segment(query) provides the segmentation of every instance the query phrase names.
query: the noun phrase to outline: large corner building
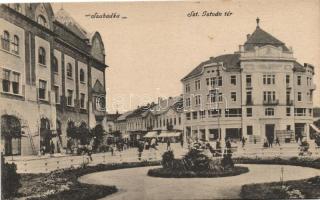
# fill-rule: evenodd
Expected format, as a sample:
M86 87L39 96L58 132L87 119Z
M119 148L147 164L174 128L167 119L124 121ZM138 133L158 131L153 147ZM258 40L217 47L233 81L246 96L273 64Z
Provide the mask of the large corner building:
M0 33L1 37L0 56L0 69L1 73L0 90L0 108L2 149L5 155L22 155L37 154L41 146L47 146L50 138L54 137L61 147L66 147L66 131L68 126L83 124L91 128L103 123L105 113L105 67L105 48L101 37L98 32L89 33L83 28L63 9L54 14L51 5L47 3L17 4L0 4Z
M239 139L244 136L250 142L256 142L278 138L282 141L291 142L305 137L309 138L309 126L313 121L313 92L316 88L313 82L314 68L311 64L301 64L294 58L292 49L287 47L285 43L279 40L259 27L259 19L257 19L257 26L252 35L248 34L246 42L239 46L239 50L233 54L220 55L203 62L182 79L184 91L184 130L185 138L195 138L213 141L228 138Z

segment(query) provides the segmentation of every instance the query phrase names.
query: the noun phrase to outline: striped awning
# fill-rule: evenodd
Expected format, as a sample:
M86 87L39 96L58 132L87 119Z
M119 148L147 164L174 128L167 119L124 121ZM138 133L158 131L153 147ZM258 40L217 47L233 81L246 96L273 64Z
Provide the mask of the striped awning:
M174 132L166 131L162 131L160 135L157 137L179 137L181 134L181 132Z

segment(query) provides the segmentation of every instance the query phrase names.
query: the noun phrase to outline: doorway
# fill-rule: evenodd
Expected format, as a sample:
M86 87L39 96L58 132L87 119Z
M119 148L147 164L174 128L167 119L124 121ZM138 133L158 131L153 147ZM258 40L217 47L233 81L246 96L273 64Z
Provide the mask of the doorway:
M266 137L270 144L271 141L272 143L274 139L274 135L275 125L273 124L266 124L265 127L265 131Z
M3 149L4 155L8 156L9 155L21 155L21 125L19 119L14 116L10 115L3 115L1 118L1 145L3 145Z

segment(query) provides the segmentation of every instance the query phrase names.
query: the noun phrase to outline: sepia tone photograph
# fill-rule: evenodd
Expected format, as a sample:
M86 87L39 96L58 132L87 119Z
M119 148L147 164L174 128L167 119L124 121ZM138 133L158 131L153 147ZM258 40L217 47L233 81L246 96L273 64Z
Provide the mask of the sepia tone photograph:
M1 199L34 200L174 200L257 199L320 199L320 0L288 0L140 1L52 2L0 1L0 81L1 153Z

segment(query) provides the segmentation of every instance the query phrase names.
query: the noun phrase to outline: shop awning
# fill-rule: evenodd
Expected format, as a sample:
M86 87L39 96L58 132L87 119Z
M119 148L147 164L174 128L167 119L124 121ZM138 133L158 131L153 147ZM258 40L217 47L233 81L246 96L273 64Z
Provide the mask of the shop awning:
M158 135L156 131L151 131L147 133L144 137L145 138L151 138L159 136Z
M179 137L181 134L181 132L174 132L165 131L161 132L161 134L157 137Z
M316 126L314 124L310 124L310 127L318 133L316 134L320 134L320 129Z
M123 137L121 138L130 138L129 134L125 134L121 136Z

